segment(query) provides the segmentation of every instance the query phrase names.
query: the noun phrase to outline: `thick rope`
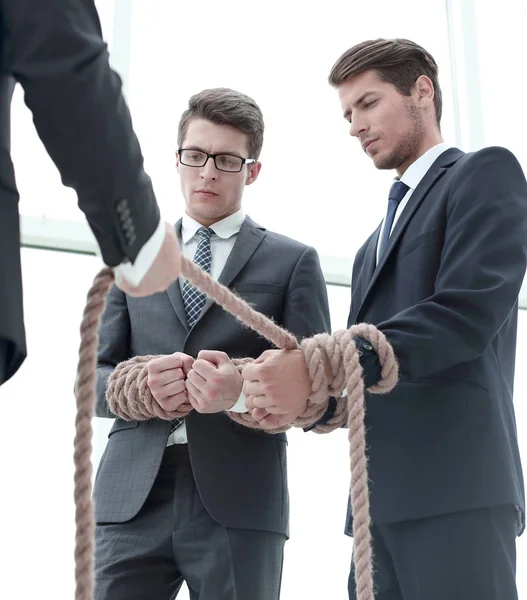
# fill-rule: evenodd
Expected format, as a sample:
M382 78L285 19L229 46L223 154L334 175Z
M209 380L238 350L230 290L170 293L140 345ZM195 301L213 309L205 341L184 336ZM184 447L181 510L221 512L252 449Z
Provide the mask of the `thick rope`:
M312 387L306 411L291 425L302 426L318 421L326 409L329 395L337 398L335 413L327 423L315 427L314 432L325 433L347 424L350 447L351 497L353 524L355 575L358 600L374 600L373 585L368 483L364 420L364 386L359 356L353 338L359 335L370 341L378 355L382 370L381 382L369 389L375 393L386 393L396 385L398 369L393 351L383 334L372 325L362 324L332 334L320 334L303 341L300 347L304 353ZM91 440L92 436L91 421L94 410L98 328L106 297L114 278L112 269L104 268L96 277L89 293L81 327L81 339L76 384L77 412L75 446L75 478L76 530L76 600L93 600L93 548L94 520L91 496ZM152 356L143 356L119 364L109 379L107 396L110 410L128 421L155 418L170 420L187 414L192 409L189 403L182 404L176 411L166 411L155 401L147 385L147 365ZM255 311L242 299L236 296L226 287L218 283L191 261L182 257L182 276L246 325L281 349L300 348L296 338L265 316ZM249 413L230 413L232 419L249 427L259 427ZM236 365L240 371L248 359L239 359ZM275 429L274 433L290 429L289 425ZM345 388L348 396L341 395Z
M107 294L114 280L113 269L105 268L96 277L88 295L80 330L81 336L75 391L77 407L76 424L76 433L74 443L74 462L75 466L74 487L76 533L75 542L75 576L76 586L75 599L80 600L93 600L93 549L94 527L93 505L91 500L92 474L91 456L92 452L92 421L95 403L96 368L98 339L98 329Z

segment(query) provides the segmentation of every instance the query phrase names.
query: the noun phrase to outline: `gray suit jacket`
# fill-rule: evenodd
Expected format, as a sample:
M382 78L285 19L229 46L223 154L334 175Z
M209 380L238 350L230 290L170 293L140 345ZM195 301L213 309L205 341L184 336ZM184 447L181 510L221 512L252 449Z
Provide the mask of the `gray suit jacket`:
M266 530L288 534L289 508L286 466L286 434L272 435L237 425L223 413L204 415L192 411L186 419L189 451L196 484L203 502L212 517L227 527ZM272 345L257 334L241 325L234 317L209 300L191 332L187 326L178 280L166 292L140 299L129 297L114 287L110 292L101 325L98 361L98 395L96 412L98 416L111 417L105 397L106 380L118 363L136 355L167 354L180 351L195 357L201 349L222 350L232 358L257 357ZM260 227L247 217L219 280L245 299L257 310L267 315L301 339L331 329L326 288L316 250L298 242ZM124 522L133 518L142 507L154 482L164 451L170 428L169 422L156 419L140 422L127 422L117 418L109 436L109 440L98 470L94 492L97 523Z

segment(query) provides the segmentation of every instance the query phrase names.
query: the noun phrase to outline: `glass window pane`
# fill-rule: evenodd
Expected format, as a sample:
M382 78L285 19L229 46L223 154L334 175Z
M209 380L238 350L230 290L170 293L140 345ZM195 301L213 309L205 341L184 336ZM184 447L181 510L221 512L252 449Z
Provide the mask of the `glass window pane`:
M475 2L478 41L479 65L481 78L485 145L494 145L505 146L514 153L522 165L523 169L527 174L527 148L525 141L527 134L527 122L525 110L525 23L527 23L527 4L509 0L504 0L499 3Z

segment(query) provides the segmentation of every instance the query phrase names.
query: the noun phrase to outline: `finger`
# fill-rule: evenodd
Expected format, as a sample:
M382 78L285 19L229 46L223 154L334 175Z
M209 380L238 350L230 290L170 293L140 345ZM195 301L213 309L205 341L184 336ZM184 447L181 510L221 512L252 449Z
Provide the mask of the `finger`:
M184 372L186 376L192 367L195 360L192 356L181 353L180 352L180 356L182 363L182 368Z
M291 408L283 408L275 404L273 399L271 397L263 395L255 395L252 403L255 408L261 408L272 414L285 414L291 412Z
M192 373L198 374L205 380L210 379L212 375L217 373L217 367L213 364L205 359L198 359L192 364L192 369L189 373L189 375Z
M153 374L158 373L175 368L179 368L183 365L181 359L173 355L167 355L159 358L153 359L148 363L147 368L149 374Z
M186 379L187 383L190 382L198 389L202 390L207 384L207 380L201 375L192 368L188 374Z
M188 400L192 407L197 410L200 408L199 404L196 398L191 394L187 391L187 394Z
M266 417L262 418L259 422L260 427L265 430L275 429L275 428L279 426L278 421L279 416L275 415L267 415Z
M172 382L155 390L154 396L159 402L159 399L165 399L185 391L186 389L185 385L185 381L182 379L177 381Z
M263 386L260 382L256 381L244 381L243 388L243 393L246 395L255 396L259 395L263 395L264 391Z
M170 383L184 379L184 374L182 369L177 368L163 371L158 373L148 374L147 381L149 387L153 387L158 388L169 384Z
M188 395L186 391L173 395L158 402L164 410L168 411L172 411L177 409L183 403L188 400Z
M275 429L289 424L294 420L295 416L290 413L281 415L271 414L262 418L259 423L262 428L267 430L271 429Z
M291 412L291 408L289 407L285 408L281 407L280 406L275 404L276 405L271 405L267 406L266 410L271 414L280 415L284 415Z
M201 350L198 354L197 358L202 360L207 361L212 364L218 366L222 364L225 364L230 361L229 357L226 353L219 351L205 350Z
M199 403L203 403L203 396L200 389L193 384L192 382L187 379L185 382L185 390L186 388L188 396L193 396L195 400Z
M251 375L258 372L258 366L266 362L266 361L273 351L271 350L266 350L256 359L255 359L250 363L244 367L243 371L249 368L249 372ZM255 379L257 377L250 377Z
M259 394L253 394L253 406L256 408L263 408L267 409L274 404L273 400L269 397L263 394L257 395Z
M253 396L245 394L245 404L247 409L248 409L251 413L254 408L253 400Z
M255 363L260 364L275 356L277 354L279 354L283 352L283 350L270 349L265 351L254 361Z
M259 376L260 368L258 363L254 362L250 363L242 369L242 376L245 381L259 381Z
M187 379L185 383L187 392L190 401L191 396L192 398L192 404L195 408L199 408L203 405L203 400L201 392L192 382Z
M250 411L252 417L258 422L269 415L268 411L264 409L258 408L254 408L254 409Z

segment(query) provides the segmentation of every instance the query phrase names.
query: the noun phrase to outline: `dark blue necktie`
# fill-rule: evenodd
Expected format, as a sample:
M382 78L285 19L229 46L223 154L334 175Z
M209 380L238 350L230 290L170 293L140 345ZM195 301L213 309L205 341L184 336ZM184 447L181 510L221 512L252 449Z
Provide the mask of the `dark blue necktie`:
M185 279L182 292L182 296L189 329L193 327L199 316L206 302L206 295L195 288ZM201 227L197 232L199 240L197 249L193 261L205 271L210 274L212 260L211 249L211 240L212 228ZM171 423L170 434L182 424L184 420L182 417L174 419Z
M407 185L400 181L395 181L392 185L390 189L387 214L385 220L381 238L379 245L379 251L378 255L380 260L388 242L394 219L398 206L410 188Z
M195 288L186 280L183 286L182 297L189 329L193 327L199 316L206 302L206 295L196 288ZM197 264L203 270L210 274L212 260L211 249L211 240L212 228L201 227L197 232L199 241L193 262Z

